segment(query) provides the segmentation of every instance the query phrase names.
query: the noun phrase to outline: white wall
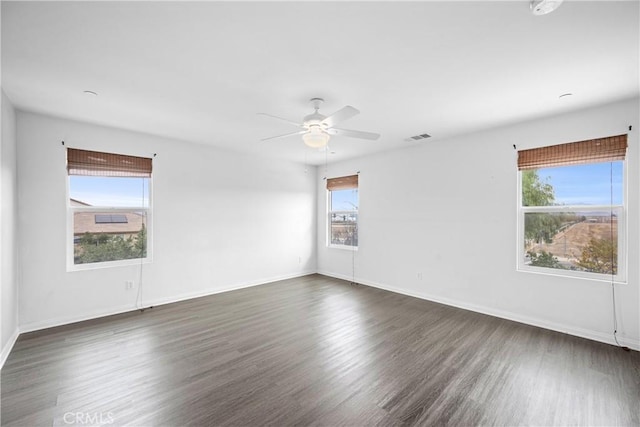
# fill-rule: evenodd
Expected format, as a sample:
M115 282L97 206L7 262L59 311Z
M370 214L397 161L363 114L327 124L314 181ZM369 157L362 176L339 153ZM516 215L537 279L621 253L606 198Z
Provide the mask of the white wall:
M16 150L16 116L14 108L5 94L1 91L1 114L2 126L0 150L0 163L1 167L0 182L0 235L1 239L0 250L0 320L0 365L1 367L18 335L18 288L17 265L17 193Z
M154 162L154 262L142 268L144 305L156 304L315 271L350 279L355 265L355 278L359 282L611 343L612 317L610 284L516 271L516 156L513 143L520 149L625 133L629 124L635 127L629 134L628 163L628 284L617 286L619 338L627 345L640 349L639 193L638 131L639 99L635 99L575 113L439 141L426 141L419 146L328 166L328 177L360 172L360 248L356 253L325 247L326 212L323 167L306 169L303 165L258 158L199 145L22 112L17 113L20 267L20 329L26 331L135 308L136 290L125 291L124 280L138 281L141 267L135 266L66 273L65 248L66 218L64 140L67 146L140 155L158 154Z
M19 309L21 332L135 308L137 289L125 290L125 280L134 280L137 288L142 267L143 301L146 306L309 273L316 270L315 236L316 186L316 170L300 164L270 160L224 151L210 147L28 113L18 112L17 121L18 144L19 220L21 271L20 305ZM67 272L65 256L67 203L65 199L66 172L63 142L70 147L145 156L157 153L153 166L153 264Z
M355 278L359 282L606 342L613 342L611 285L606 283L520 272L516 271L516 240L517 156L512 144L522 149L627 133L630 124L627 168L628 178L628 284L617 285L618 335L623 344L640 349L639 286L639 146L638 136L639 100L635 99L569 114L444 140L426 140L418 147L381 154L329 166L328 177L343 176L360 170L360 196L359 250L355 253L326 247L326 193L322 183L318 183L318 268L320 273L351 279L355 264Z

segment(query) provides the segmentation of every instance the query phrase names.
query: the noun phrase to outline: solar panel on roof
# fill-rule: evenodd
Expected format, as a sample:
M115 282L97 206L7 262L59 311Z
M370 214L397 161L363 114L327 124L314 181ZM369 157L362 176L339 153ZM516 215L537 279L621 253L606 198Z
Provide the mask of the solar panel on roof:
M98 224L121 223L128 223L128 220L125 214L95 214L95 223Z

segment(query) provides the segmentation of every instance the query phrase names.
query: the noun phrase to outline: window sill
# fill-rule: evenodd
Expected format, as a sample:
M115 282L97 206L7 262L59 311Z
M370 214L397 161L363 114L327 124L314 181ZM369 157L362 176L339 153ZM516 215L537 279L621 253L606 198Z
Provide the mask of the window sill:
M338 245L334 244L331 244L327 245L328 248L345 250L350 251L358 251L358 247L356 246Z
M604 274L591 273L579 271L565 270L560 270L556 271L552 269L526 266L518 266L516 270L522 273L536 274L540 275L557 277L561 278L578 279L586 280L610 284L613 282L615 284L627 284L627 280L619 276L614 276L613 278Z
M92 270L117 267L133 266L137 266L152 263L152 258L148 257L143 259L132 259L113 261L91 263L79 264L67 265L67 272L71 272Z

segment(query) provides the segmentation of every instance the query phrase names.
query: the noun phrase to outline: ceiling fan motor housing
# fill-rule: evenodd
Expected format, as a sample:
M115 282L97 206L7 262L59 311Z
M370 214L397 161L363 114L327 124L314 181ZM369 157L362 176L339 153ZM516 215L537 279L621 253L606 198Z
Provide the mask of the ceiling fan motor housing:
M303 119L303 123L304 127L308 128L311 126L316 125L325 128L326 126L327 125L321 122L327 117L317 112L313 113L304 117Z
M316 97L310 99L314 109L314 113L308 115L303 118L303 126L308 129L312 126L316 125L322 127L324 130L327 126L321 122L327 117L319 113L318 111L321 105L325 100L322 98Z
M276 139L296 135L301 135L306 145L316 148L325 146L332 135L341 135L349 137L373 140L378 139L380 135L375 133L335 128L335 125L356 115L360 112L353 107L348 105L328 116L319 113L320 105L325 101L321 98L311 98L310 101L314 108L314 112L304 117L301 124L280 117L262 113L259 113L285 121L296 126L304 128L305 130L268 138L262 140Z

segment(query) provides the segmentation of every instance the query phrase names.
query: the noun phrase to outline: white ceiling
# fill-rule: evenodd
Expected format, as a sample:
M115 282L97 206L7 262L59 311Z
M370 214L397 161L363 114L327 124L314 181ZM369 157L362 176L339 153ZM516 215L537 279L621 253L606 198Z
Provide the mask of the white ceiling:
M313 111L307 99L320 96L326 99L321 112L328 114L348 104L362 111L340 127L381 133L379 141L332 137L330 162L390 149L422 144L459 134L637 96L639 89L639 2L567 1L552 14L537 17L530 14L528 0L489 2L105 2L2 2L2 87L17 108L253 153L315 164L325 163L325 154L305 147L299 136L261 143L261 138L297 130L289 124L255 114L265 112L298 121ZM434 137L423 142L407 142L405 138L427 132ZM99 93L96 98L83 94L86 89ZM559 95L569 92L575 96L559 99Z

